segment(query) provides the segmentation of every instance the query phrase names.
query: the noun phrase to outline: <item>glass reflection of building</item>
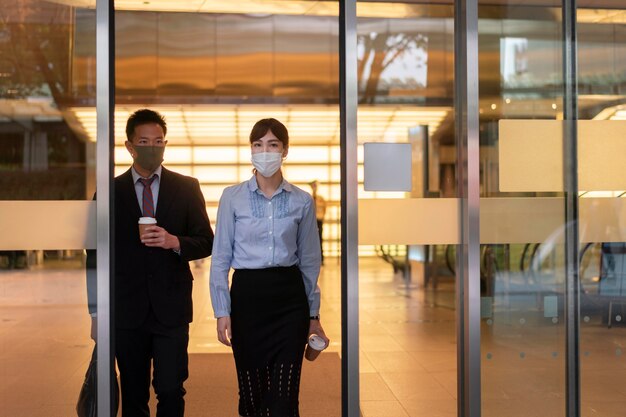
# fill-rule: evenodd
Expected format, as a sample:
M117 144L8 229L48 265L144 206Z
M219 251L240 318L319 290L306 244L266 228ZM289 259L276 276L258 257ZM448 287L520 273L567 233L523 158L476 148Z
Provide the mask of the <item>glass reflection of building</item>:
M125 117L139 106L162 111L169 123L166 165L200 180L210 218L214 221L220 193L227 186L247 179L251 173L247 136L254 121L274 116L287 124L292 139L284 176L305 190L312 179L320 181L319 192L329 203L324 226L324 251L331 259L323 275L329 296L327 314L335 341L342 340L339 257L341 253L340 73L338 2L276 1L255 2L115 2L115 172L123 172L131 161L123 146ZM565 415L564 348L565 244L560 236L566 219L561 211L564 190L543 184L561 165L553 165L550 171L532 162L544 154L544 146L511 148L506 123L518 120L526 127L510 129L524 140L540 133L531 121L555 121L564 119L562 8L558 1L478 1L478 84L481 221L481 329L482 415ZM357 3L359 200L384 200L391 210L419 199L440 200L459 199L455 96L454 1L363 2ZM19 1L3 8L0 34L0 200L4 226L15 209L7 203L39 200L90 201L96 186L96 15L93 1ZM429 238L446 234L420 228L420 244L403 240L389 232L388 240L359 244L361 409L364 415L422 415L429 408L447 416L456 415L456 251L459 241ZM582 416L597 408L610 417L626 403L626 393L615 384L600 390L600 381L617 381L612 370L623 367L623 229L621 220L624 170L605 171L596 166L594 175L601 180L616 178L608 188L579 188L582 224L580 245ZM577 104L579 120L615 121L613 132L623 132L626 76L625 2L621 1L577 1ZM65 308L64 296L83 303L79 278L84 272L81 247L12 246L16 238L6 233L0 240L0 268L22 268L24 274L70 270L57 287L53 305ZM412 147L413 187L410 192L364 191L363 182L365 164L362 147L365 142L410 143ZM44 298L19 297L37 287L14 287L15 276L2 271L0 309L7 312L5 324L41 320L41 313L15 313L48 305ZM88 347L83 306L74 306L70 314L82 360L56 379L51 373L41 390L58 382L73 386ZM0 350L0 390L25 383L12 374L17 349L7 345ZM25 338L21 333L4 330L15 345L51 341ZM389 219L379 219L360 227L386 229ZM2 396L3 405L27 408L24 403ZM618 157L598 151L610 168ZM585 238L600 228L608 240ZM416 211L415 217L431 216L436 223L436 211ZM56 403L41 398L38 411ZM394 220L413 232L407 218ZM197 338L209 346L210 332ZM510 152L525 165L513 166ZM360 222L376 220L364 211ZM500 213L521 213L502 220ZM58 348L68 357L70 348Z

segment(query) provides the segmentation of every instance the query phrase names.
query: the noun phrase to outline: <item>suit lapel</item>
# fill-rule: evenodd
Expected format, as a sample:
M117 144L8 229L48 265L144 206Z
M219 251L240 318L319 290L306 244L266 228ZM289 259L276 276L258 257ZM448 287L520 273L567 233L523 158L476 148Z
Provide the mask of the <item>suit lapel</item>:
M176 196L178 189L176 182L176 177L168 170L163 167L161 174L159 189L158 199L155 216L158 219L163 219L165 218L170 207Z
M142 216L141 208L140 208L131 171L131 168L119 177L120 182L116 185L120 187L121 195L127 206L129 213L133 213L137 218Z

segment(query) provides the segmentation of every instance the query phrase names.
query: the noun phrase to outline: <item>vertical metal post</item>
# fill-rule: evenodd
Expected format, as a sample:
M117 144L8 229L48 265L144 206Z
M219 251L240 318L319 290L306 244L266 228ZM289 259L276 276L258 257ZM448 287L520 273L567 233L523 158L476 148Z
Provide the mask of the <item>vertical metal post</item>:
M480 345L480 252L479 229L479 123L478 100L478 0L455 0L455 106L456 118L458 196L460 201L459 217L460 233L460 245L457 251L457 272L456 288L457 322L458 417L479 417L481 412Z
M564 80L563 103L563 153L565 208L565 266L566 274L565 278L566 362L566 417L577 417L581 416L580 403L580 362L579 343L580 321L579 264L578 252L579 248L579 232L578 228L579 208L578 204L577 127L578 116L577 105L577 38L576 11L577 7L576 0L563 0L562 13L563 47L563 76Z
M358 100L357 71L356 0L340 0L339 26L340 81L340 137L341 159L341 259L342 305L342 417L360 417L359 394L359 340L358 317L358 216L357 137L357 114Z
M111 320L111 298L113 281L111 277L113 269L113 194L112 190L114 133L113 123L114 103L114 0L97 0L96 7L96 63L97 67L96 82L97 137L96 152L97 165L96 170L97 203L97 296L98 325L97 336L97 373L98 377L97 392L97 416L113 416L114 410L112 406L114 398L111 394L113 357L113 324Z

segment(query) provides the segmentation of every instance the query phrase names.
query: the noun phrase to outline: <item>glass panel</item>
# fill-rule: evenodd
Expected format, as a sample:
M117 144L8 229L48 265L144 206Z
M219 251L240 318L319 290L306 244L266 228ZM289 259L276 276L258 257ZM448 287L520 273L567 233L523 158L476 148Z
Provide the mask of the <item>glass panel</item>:
M124 146L126 120L137 108L148 107L164 115L169 126L163 167L199 179L208 215L214 230L219 200L225 188L250 179L252 172L249 137L253 124L262 118L275 117L289 129L290 147L283 169L286 180L310 193L312 180L319 180L319 193L327 202L327 211L323 221L323 247L327 260L319 278L322 295L321 318L332 345L313 363L304 362L300 400L302 415L341 415L341 312L339 252L339 174L338 43L338 10L336 1L321 5L306 1L289 2L269 0L260 2L220 2L214 1L166 2L116 1L116 78L117 84L115 118L116 146L115 159L116 175L124 173L133 162ZM215 415L237 415L237 383L231 349L219 343L216 337L216 322L209 295L210 258L192 262L194 316L189 331L189 378L186 382L186 408L191 415L209 409ZM94 108L73 109L84 129L93 135ZM214 378L215 369L222 369L226 378Z
M488 6L494 2L479 1L479 81L481 208L481 330L482 416L565 416L565 353L564 302L565 280L564 249L564 208L562 170L562 149L556 145L554 154L550 153L550 143L563 143L558 119L562 119L562 53L561 10L557 7L547 7L559 2L541 2L544 6L522 8L517 0L503 0L499 6ZM556 164L548 171L540 164L531 163L545 156ZM561 175L553 188L545 184L550 172ZM528 119L542 119L544 129L539 128ZM539 147L531 143L540 135L545 138ZM534 157L524 159L525 154L516 149L522 149Z
M618 143L622 143L626 129L624 114L620 113L626 97L626 2L621 0L611 3L612 9L586 8L578 10L578 33L579 91L578 104L580 120L594 120L590 133L579 127L579 177L581 216L580 278L581 292L581 329L580 333L582 409L581 416L588 417L596 415L621 416L626 405L626 395L620 374L624 361L624 347L626 343L626 264L626 237L623 224L624 196L624 175L615 175L612 166L623 167L623 153L613 151L608 135L595 128L606 125L606 131L618 138ZM581 149L587 141L592 143L593 151L598 153L600 163L593 166L593 174L603 182L618 180L613 186L600 184L594 189L584 189L585 177L591 173L584 168L586 153ZM596 234L593 230L603 231Z
M456 207L456 153L453 110L453 71L454 18L452 6L399 1L386 3L384 8L369 2L357 2L358 71L359 93L358 126L359 148L359 291L360 403L363 416L407 416L430 415L452 417L457 415L455 284L454 252L458 242L458 232L455 226L444 232L445 225L456 225L458 214ZM408 147L409 157L377 158L377 154L363 151L366 143L382 144ZM401 158L410 168L409 188L400 189L383 186L399 179ZM379 188L368 189L370 174L385 182ZM381 171L373 173L370 169L379 162Z
M91 201L95 188L95 146L81 130L75 128L75 119L68 110L78 102L95 106L95 11L54 2L34 0L19 0L12 2L2 2L2 18L0 24L0 167L0 342L0 407L3 415L37 417L76 415L76 407L94 345L90 337L90 319L87 306L85 248L95 245L94 219L95 207Z

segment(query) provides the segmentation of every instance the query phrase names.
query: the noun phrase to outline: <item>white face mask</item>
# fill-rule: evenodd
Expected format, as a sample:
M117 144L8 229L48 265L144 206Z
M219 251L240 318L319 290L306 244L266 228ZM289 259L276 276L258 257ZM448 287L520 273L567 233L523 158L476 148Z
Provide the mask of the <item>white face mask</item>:
M280 168L282 163L282 153L278 152L263 152L261 153L256 153L252 154L251 159L253 165L257 171L263 176L268 178L275 174Z

